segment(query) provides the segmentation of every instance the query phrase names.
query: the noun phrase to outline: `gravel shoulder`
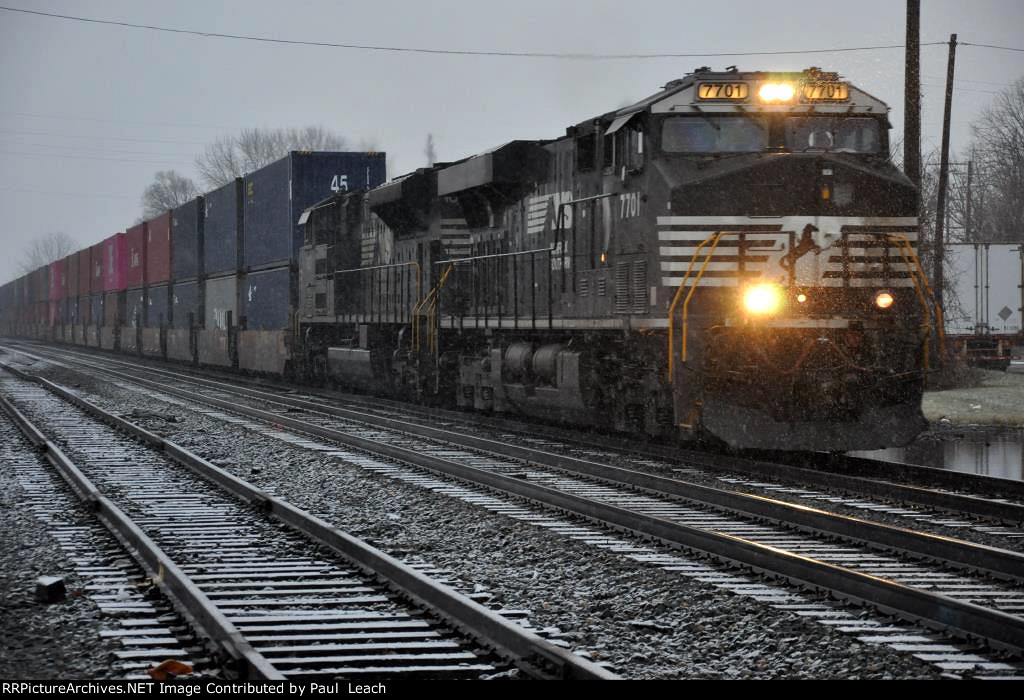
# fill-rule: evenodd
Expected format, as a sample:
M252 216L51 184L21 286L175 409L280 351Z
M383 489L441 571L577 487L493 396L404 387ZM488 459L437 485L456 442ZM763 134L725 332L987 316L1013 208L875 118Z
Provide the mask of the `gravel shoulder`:
M481 596L489 607L528 611L531 624L631 678L935 678L936 669L909 655L860 641L800 616L653 566L644 566L620 554L592 547L436 492L374 474L333 455L301 449L148 396L53 367L44 373L56 381L77 386L101 404L123 414L150 415L146 425L226 468L406 560L426 563L451 574L452 584Z

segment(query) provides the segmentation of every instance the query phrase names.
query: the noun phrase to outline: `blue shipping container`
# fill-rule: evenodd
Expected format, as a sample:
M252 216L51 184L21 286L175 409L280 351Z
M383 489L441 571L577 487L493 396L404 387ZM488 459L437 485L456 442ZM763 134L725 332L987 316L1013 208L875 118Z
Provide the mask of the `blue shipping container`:
M386 157L384 153L346 152L292 152L286 157L245 177L244 226L244 262L247 269L278 265L295 260L303 241L303 229L296 222L306 208L340 191L368 189L384 183L386 179Z
M290 315L294 305L292 293L294 279L290 266L251 273L247 276L242 296L242 314L245 318L245 328L249 330L283 330L288 328Z
M171 280L197 278L204 273L202 269L204 222L204 197L198 197L172 211L171 221L173 246Z
M202 310L200 304L199 292L200 284L196 281L181 283L175 283L172 290L171 299L171 319L173 328L188 329L190 320L189 315L193 314L193 323L198 327L202 322Z
M203 275L213 275L238 270L241 262L242 226L242 179L236 180L204 196L203 249Z
M145 326L149 328L157 328L170 325L169 285L164 284L151 286L146 288L146 307Z

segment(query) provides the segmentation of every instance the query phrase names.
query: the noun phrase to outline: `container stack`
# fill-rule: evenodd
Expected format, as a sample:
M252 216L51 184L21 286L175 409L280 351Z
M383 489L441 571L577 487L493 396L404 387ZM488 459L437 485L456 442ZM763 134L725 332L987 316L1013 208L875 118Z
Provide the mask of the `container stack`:
M204 205L203 274L205 278L201 295L197 293L195 299L203 299L203 325L197 341L198 361L203 364L235 366L234 353L229 341L238 320L238 302L239 280L242 262L243 230L242 204L243 183L240 178L206 195ZM183 289L180 298L185 298Z
M241 295L241 330L238 361L240 367L247 370L280 373L284 371L288 356L286 339L294 326L297 303L297 266L299 252L303 243L303 230L297 221L305 209L340 191L373 187L385 182L385 164L383 154L361 153L293 152L286 157L245 177L244 228L244 289Z
M99 288L102 292L102 314L103 322L99 334L100 347L113 350L120 349L120 336L126 314L125 290L126 286L127 254L127 238L125 233L117 233L103 241L101 245L100 269L101 279Z
M64 340L67 342L80 343L79 323L79 276L80 272L79 261L81 252L75 252L65 258L65 268L66 280L65 287L66 293L62 323L64 327Z
M174 247L171 212L166 212L146 222L145 288L144 311L141 318L142 322L140 352L146 356L165 357L165 334L170 322L171 309L170 304L170 282Z
M120 320L120 350L127 352L139 352L141 347L141 337L145 311L145 298L147 239L148 226L145 222L127 229L125 236L125 254L120 266L123 271L124 293L124 313Z
M172 256L170 293L167 302L167 319L165 335L165 354L167 358L185 361L194 361L198 330L202 323L202 285L205 212L205 197L198 197L171 211L171 224Z

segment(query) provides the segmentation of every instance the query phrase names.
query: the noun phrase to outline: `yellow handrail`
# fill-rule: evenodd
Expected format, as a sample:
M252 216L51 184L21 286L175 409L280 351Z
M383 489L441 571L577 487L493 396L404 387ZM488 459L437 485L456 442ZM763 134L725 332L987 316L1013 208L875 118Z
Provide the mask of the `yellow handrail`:
M941 364L943 350L945 346L944 333L944 321L941 308L935 299L927 277L919 261L907 236L900 234L888 234L888 238L897 242L905 264L912 268L910 271L915 290L925 315L925 322L922 327L926 330L923 348L923 363L926 371L930 370L930 355L929 351L931 318L934 318L934 326L939 348L938 357Z
M435 351L437 347L436 336L436 330L433 326L433 322L436 318L437 298L454 266L453 262L446 267L434 288L414 307L413 314L414 318L413 331L413 350L418 353L421 346L421 338L418 319L421 316L426 316L428 324L428 350ZM429 309L424 313L422 312L425 308Z
M707 254L697 276L686 297L683 309L683 326L681 352L681 361L686 362L686 338L688 322L688 306L697 286L705 271L722 237L726 232L716 231L699 245L691 258L689 265L670 306L668 316L668 378L670 385L674 378L674 323L675 311L698 258L705 247L711 244L711 248Z

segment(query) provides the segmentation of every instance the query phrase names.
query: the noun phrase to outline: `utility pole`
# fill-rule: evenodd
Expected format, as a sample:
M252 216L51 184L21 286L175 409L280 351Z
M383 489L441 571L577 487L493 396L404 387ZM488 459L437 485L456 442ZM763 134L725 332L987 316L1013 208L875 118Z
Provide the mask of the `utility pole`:
M944 272L943 268L944 250L944 229L946 210L946 192L948 183L950 126L957 35L953 33L950 38L942 138L941 155L935 228L933 281L937 306L944 311L943 294Z
M921 136L920 77L920 37L919 33L920 19L920 0L906 0L907 11L905 51L904 153L904 173L920 191L921 179L921 156L920 152Z

